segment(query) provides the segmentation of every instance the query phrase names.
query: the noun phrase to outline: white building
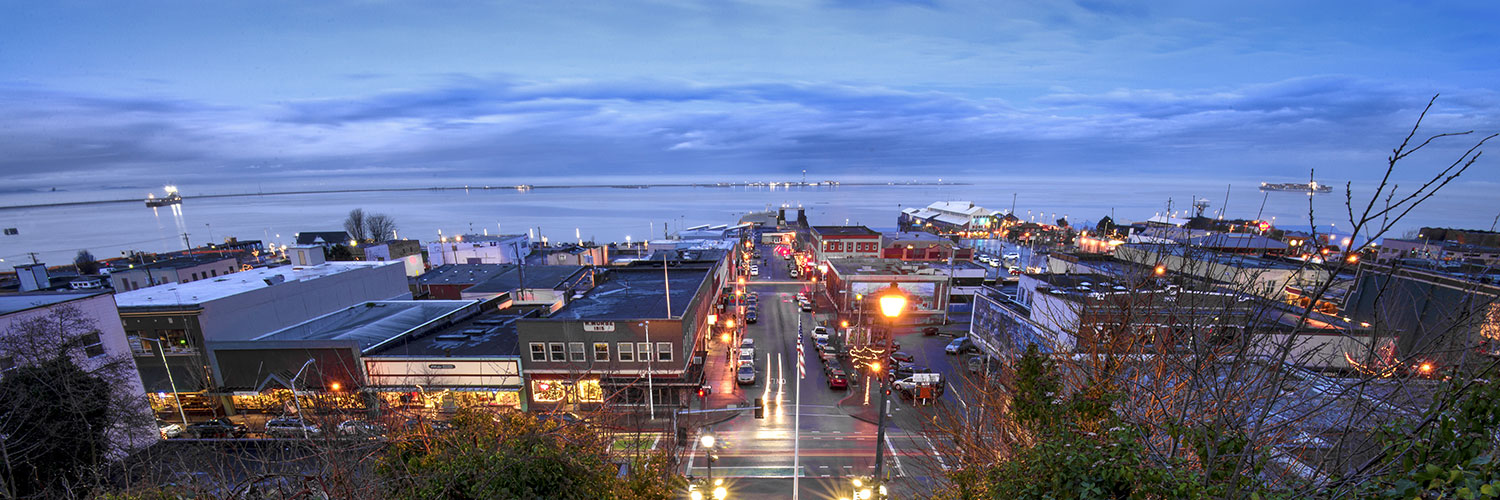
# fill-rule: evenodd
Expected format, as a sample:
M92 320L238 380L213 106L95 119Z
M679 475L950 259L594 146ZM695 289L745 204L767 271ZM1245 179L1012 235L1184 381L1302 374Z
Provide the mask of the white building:
M145 392L139 378L134 376L135 367L113 295L105 291L73 292L12 293L0 295L0 335L17 335L22 333L21 325L26 322L49 316L63 308L71 308L80 313L81 319L92 324L93 332L83 334L84 344L72 357L75 364L84 370L108 378L124 403L135 402L143 422L151 422ZM109 453L118 454L156 442L161 437L154 425L149 424L140 428L115 428L108 432L114 447ZM0 375L26 363L27 353L11 352L0 343ZM108 363L114 363L121 372L110 378L100 371ZM44 339L32 344L34 348L45 349Z
M400 261L404 263L407 277L416 277L426 271L426 266L421 254L421 247L419 242L415 240L392 240L386 242L369 245L364 248L364 260L373 262Z
M428 243L428 259L433 267L449 264L512 264L531 254L531 244L529 235L518 234L516 235L463 235Z
M213 412L222 406L204 393L214 385L204 367L208 365L203 349L205 342L247 340L362 302L411 298L403 265L396 262L355 262L328 262L313 266L287 266L255 269L207 280L141 289L116 295L121 318L145 387L152 394L175 392L185 395L184 405L193 411ZM152 404L171 404L173 398L159 397Z
M900 218L901 222L915 226L925 226L929 225L945 230L980 230L990 228L994 223L992 217L999 213L978 206L968 201L939 201L921 209L909 208L903 210Z

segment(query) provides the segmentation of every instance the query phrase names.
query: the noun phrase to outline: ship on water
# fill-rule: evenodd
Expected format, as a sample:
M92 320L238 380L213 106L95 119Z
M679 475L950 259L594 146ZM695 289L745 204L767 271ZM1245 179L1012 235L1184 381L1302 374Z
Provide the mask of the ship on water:
M182 198L178 192L175 186L168 185L164 187L165 192L165 196L161 198L156 198L154 193L149 193L147 198L144 201L147 206L153 208L179 204L182 202Z
M1309 194L1318 193L1328 193L1332 191L1332 187L1314 181L1306 183L1268 183L1262 182L1260 185L1260 191L1276 191L1305 192Z

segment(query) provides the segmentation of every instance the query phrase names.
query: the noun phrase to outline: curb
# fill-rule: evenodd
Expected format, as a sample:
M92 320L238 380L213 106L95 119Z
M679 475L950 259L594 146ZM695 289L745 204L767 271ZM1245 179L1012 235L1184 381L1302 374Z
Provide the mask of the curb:
M878 421L874 419L869 418L862 415L863 412L857 411L852 411L844 405L846 402L858 396L857 394L852 394L841 400L837 405L840 411L853 418L872 425L878 425ZM849 405L852 406L864 407L863 403L856 405Z

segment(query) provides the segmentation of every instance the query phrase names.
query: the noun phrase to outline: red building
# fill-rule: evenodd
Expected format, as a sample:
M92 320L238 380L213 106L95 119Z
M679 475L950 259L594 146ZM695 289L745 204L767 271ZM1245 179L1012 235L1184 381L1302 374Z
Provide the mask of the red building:
M882 251L882 234L863 226L813 226L812 231L813 244L818 262L826 262L831 259L852 258L880 258Z

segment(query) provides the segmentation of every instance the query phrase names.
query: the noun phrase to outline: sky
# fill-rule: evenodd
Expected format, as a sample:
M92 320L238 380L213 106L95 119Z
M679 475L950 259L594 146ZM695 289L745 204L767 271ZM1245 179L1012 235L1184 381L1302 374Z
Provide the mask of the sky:
M1391 148L1399 144L1431 97L1441 94L1424 123L1424 133L1476 130L1476 136L1447 138L1408 160L1395 177L1412 180L1442 167L1484 135L1499 131L1500 2L1488 1L1113 1L1036 2L920 0L557 2L424 1L0 2L0 192L140 185L336 181L401 185L486 179L536 180L631 176L755 179L807 170L812 178L973 178L1019 172L1063 176L1231 176L1285 182L1308 179L1310 168L1323 183L1378 180ZM1500 187L1500 169L1482 161L1461 182Z

